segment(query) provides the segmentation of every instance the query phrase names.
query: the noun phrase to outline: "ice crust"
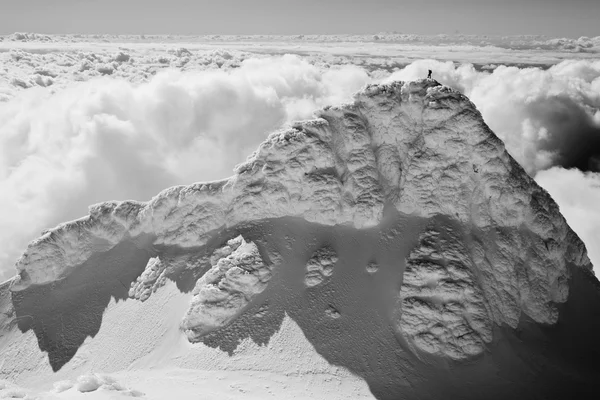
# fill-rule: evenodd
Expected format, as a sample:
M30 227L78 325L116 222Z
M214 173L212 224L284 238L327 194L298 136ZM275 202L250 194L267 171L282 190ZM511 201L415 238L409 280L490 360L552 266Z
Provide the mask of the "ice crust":
M354 103L322 109L314 120L298 122L292 127L273 134L226 180L168 188L148 202L116 201L90 206L90 215L50 230L31 243L17 263L18 276L11 290L18 291L33 285L44 285L64 278L97 251L105 251L126 240L148 249L178 248L183 254L151 259L145 271L131 286L129 296L144 301L175 269L211 266L209 271L197 281L190 309L182 324L190 339L229 323L269 282L272 266L262 259L255 244L238 237L209 256L183 253L206 245L216 232L267 219L293 217L328 226L342 225L368 230L384 223L390 212L407 217L429 219L443 217L443 223L431 223L409 255L394 318L395 329L418 351L461 359L483 352L485 344L491 341L493 323L516 327L522 312L538 323L553 324L559 316L555 305L566 301L568 294L569 263L592 271L583 243L567 225L556 204L509 155L501 142L487 126L473 104L463 95L430 79L369 86L355 96ZM320 284L331 272L336 261L335 250L323 247L308 261L305 282L308 287ZM376 262L365 266L367 274L376 273ZM338 319L339 313L333 308L328 315Z

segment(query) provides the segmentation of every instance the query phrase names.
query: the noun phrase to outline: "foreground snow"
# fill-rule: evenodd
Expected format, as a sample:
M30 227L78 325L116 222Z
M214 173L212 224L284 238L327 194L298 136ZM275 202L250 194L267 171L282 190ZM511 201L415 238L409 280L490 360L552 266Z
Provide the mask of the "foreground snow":
M25 395L32 399L106 399L138 397L149 399L232 399L241 397L252 399L312 399L316 398L339 399L373 399L365 382L342 368L329 365L306 339L298 325L287 316L267 345L258 345L251 339L244 339L231 355L201 343L190 344L178 323L185 313L192 295L179 292L174 283L168 282L143 303L111 301L104 314L102 326L93 338L87 338L72 361L59 371L52 373L44 353L38 350L32 331L23 335L15 328L0 340L3 349L0 370L8 380L0 384L0 398Z

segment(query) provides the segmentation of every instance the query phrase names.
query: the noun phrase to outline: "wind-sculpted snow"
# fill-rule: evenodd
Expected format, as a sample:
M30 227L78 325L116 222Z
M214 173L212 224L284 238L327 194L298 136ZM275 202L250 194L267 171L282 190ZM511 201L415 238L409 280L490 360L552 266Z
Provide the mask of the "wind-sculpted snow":
M198 280L194 289L192 302L183 322L183 327L191 341L196 339L231 322L250 302L254 297L265 289L271 277L271 267L264 263L256 245L251 242L247 242L240 236L229 241L225 247L215 253L224 256L213 264L212 268Z
M401 315L396 328L419 349L429 353L441 353L453 359L461 359L482 353L484 349L484 344L492 341L491 321L487 310L483 291L478 286L473 262L462 238L449 225L439 229L431 225L420 237L419 244L408 256L400 298L399 312Z
M44 285L67 277L94 254L128 241L159 256L160 261L153 261L131 289L130 296L145 299L163 272L168 279L177 271L188 270L198 279L210 264L210 254L199 253L217 233L269 219L292 217L325 226L346 226L361 230L375 229L395 215L416 219L446 218L445 226L428 231L408 257L394 325L420 351L445 354L457 360L480 353L491 338L491 323L515 326L523 313L538 322L550 324L557 321L556 303L565 302L568 295L569 263L592 270L582 242L569 228L554 202L507 153L502 142L491 132L472 103L461 94L430 79L369 86L355 96L354 103L322 109L316 119L295 124L292 128L271 135L228 180L168 188L146 203L129 201L103 203L91 207L89 216L54 228L32 243L17 263L19 275L12 288L16 292L33 285ZM244 257L233 250L212 258L213 269L196 282L196 297L184 324L189 329L204 326L217 327L230 321L266 283L261 271L270 271L253 248L254 260L249 275L235 275L237 262ZM231 287L242 277L252 280L242 302L219 309L229 311L210 322L193 322L193 315L209 315L206 296L216 285ZM233 299L231 291L217 289L224 303ZM335 263L333 255L328 255L327 269ZM429 234L434 247L423 247ZM367 264L363 273L377 275Z

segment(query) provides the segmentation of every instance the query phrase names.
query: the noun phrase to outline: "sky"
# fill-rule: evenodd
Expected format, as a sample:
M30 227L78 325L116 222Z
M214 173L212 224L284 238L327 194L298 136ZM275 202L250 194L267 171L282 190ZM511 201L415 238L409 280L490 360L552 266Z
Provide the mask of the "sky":
M16 32L64 33L159 34L320 34L353 33L360 34L396 31L404 33L428 34L451 33L502 35L541 34L556 37L600 36L600 0L359 0L217 0L0 0L0 35Z

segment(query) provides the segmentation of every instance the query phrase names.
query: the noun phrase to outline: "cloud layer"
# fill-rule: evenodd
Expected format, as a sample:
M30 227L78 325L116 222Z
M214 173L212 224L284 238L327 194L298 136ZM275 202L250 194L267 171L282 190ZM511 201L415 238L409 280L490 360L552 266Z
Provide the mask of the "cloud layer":
M41 230L86 214L88 205L111 199L147 200L164 188L175 185L223 178L230 175L234 165L244 160L268 134L289 120L309 117L315 109L326 104L343 102L370 79L363 70L350 66L321 70L294 56L275 57L243 61L240 68L226 72L219 70L185 73L172 69L158 75L148 83L137 86L126 81L106 78L75 85L54 94L38 87L24 92L0 106L0 241L3 245L0 254L0 270L13 272L12 265L29 241L38 236Z
M315 108L346 101L367 82L379 79L356 66L316 66L297 56L240 59L227 72L217 66L205 71L165 70L144 83L106 77L72 84L53 93L47 88L38 87L19 91L0 105L0 240L3 244L0 254L0 278L12 275L13 264L28 242L38 236L41 230L86 214L88 205L111 199L129 199L146 200L168 186L222 178L230 175L233 166L250 154L269 132L292 120L310 117ZM415 62L385 79L411 79L425 77L431 68L434 78L465 93L477 106L492 129L504 140L509 151L555 197L572 226L588 244L593 262L600 268L600 254L591 246L598 241L598 232L590 222L600 217L593 202L573 198L574 193L585 193L586 198L598 198L597 175L591 172L586 174L564 168L598 171L600 167L600 61L567 61L547 69L498 66L491 72L479 72L473 66L424 60Z
M589 256L595 268L596 275L600 277L600 173L584 173L575 169L567 170L559 167L555 167L537 174L536 181L547 190L559 205L561 212L565 217L572 228L586 244Z

